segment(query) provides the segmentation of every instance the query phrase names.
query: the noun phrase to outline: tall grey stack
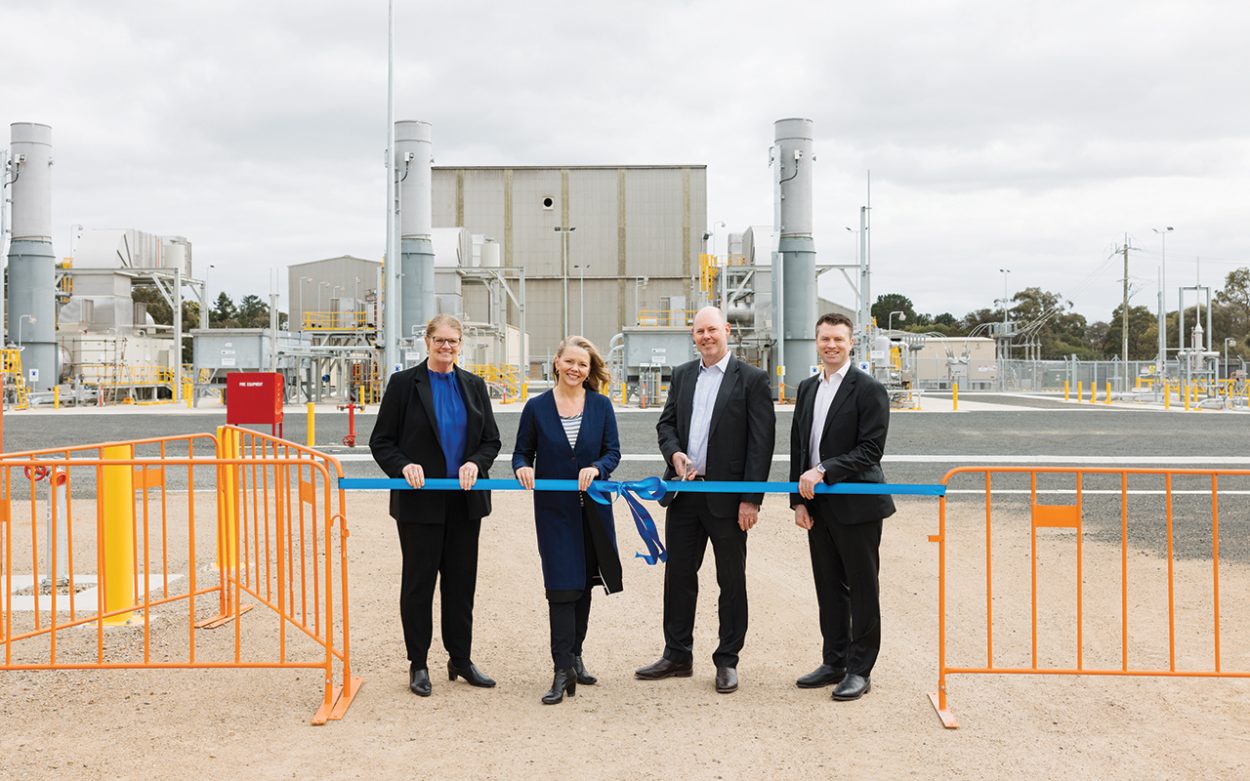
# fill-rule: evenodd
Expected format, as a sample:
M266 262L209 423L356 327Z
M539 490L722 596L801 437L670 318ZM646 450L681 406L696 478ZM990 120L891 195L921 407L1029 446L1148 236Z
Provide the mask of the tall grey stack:
M28 385L35 390L50 390L58 381L58 353L55 335L55 258L51 241L51 129L48 125L33 123L12 123L11 130L12 238L8 258L8 339L23 348L22 363Z
M779 237L778 252L774 262L773 291L774 310L773 327L775 338L774 366L784 366L784 376L779 379L785 384L787 397L793 398L799 383L810 374L810 367L817 363L813 325L817 317L816 254L812 232L813 140L813 121L802 118L788 118L775 121L775 141L772 153L774 166L777 230Z
M399 184L401 239L401 267L402 337L408 339L415 333L422 333L425 324L435 313L435 265L432 238L432 133L430 123L422 121L400 121L395 123L396 145L395 167ZM423 350L423 342L417 338L415 346L418 351Z

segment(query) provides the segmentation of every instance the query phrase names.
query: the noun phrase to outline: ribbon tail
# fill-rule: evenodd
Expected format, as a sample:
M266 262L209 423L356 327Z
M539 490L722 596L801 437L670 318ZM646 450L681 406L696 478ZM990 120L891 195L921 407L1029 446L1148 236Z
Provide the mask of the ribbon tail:
M667 562L667 552L662 542L657 528L649 513L639 500L626 491L622 491L622 495L629 507L638 532L649 552L648 554L636 553L635 558L643 558L646 563L653 566L658 562Z

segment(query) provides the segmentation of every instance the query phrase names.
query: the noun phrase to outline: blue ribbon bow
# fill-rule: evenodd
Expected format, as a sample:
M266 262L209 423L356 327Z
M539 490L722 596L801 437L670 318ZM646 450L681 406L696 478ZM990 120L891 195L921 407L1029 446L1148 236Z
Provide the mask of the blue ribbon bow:
M656 525L645 506L639 501L639 497L654 501L664 496L666 492L665 483L655 476L636 481L593 481L587 493L597 503L610 506L617 497L623 498L629 509L637 530L648 550L648 554L636 552L634 558L641 558L649 565L654 565L658 562L666 562L667 554Z

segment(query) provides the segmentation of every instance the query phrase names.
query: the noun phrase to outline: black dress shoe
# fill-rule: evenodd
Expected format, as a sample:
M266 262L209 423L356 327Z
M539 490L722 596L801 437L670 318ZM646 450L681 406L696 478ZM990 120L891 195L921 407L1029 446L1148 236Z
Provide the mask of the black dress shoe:
M576 683L586 686L596 685L598 679L589 673L585 667L581 656L573 656L573 669L576 675Z
M657 680L670 677L690 677L692 673L692 662L681 663L672 661L666 658L662 658L653 664L640 668L635 671L636 678L646 680Z
M429 697L432 692L432 687L427 668L420 668L418 669L410 669L410 691L418 696Z
M796 680L796 685L800 688L808 689L819 688L838 683L844 678L846 672L845 668L822 664L818 668Z
M462 677L471 685L476 687L489 688L496 686L496 681L490 678L484 674L470 661L468 665L464 667L459 667L449 661L448 664L448 675L450 681L455 681L458 677Z
M735 667L718 666L716 675L715 688L718 693L731 693L737 690L738 686L738 678Z
M869 678L852 673L846 675L832 692L832 699L836 701L850 701L858 699L870 691L870 683Z
M558 669L555 671L551 688L541 699L543 704L548 705L562 703L565 692L571 697L575 696L575 692L578 681L576 673L573 668L562 670Z

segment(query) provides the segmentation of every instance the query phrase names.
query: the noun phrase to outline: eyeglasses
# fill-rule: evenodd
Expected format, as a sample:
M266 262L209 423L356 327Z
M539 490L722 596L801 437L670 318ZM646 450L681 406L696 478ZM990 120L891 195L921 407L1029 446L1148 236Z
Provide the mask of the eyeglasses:
M459 345L461 340L458 338L451 338L429 337L432 343L439 346L447 346L454 347Z

